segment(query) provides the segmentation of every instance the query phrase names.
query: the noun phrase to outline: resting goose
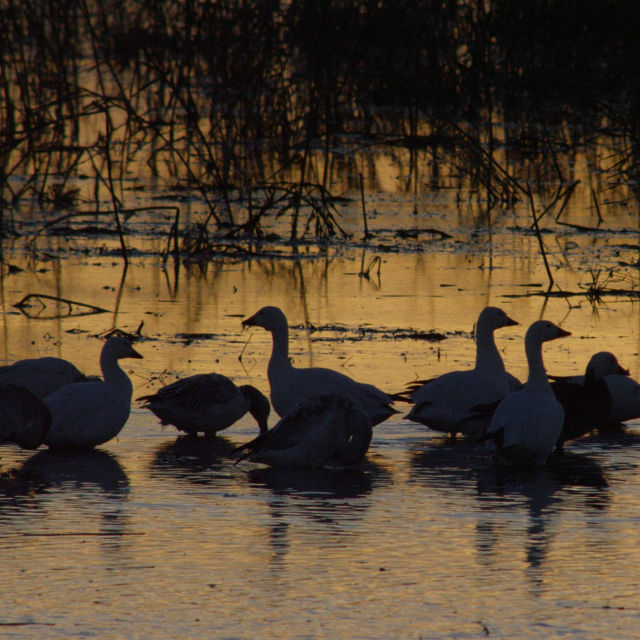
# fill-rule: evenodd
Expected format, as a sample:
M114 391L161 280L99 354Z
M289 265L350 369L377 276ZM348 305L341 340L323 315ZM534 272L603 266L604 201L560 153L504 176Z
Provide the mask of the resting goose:
M458 432L466 436L475 436L488 426L493 408L511 391L509 378L494 340L494 330L519 324L499 308L489 306L482 310L478 318L476 328L476 359L474 368L466 371L452 371L428 381L418 387L414 385L409 388L414 406L406 417L412 421L420 423L434 430L449 433L454 439Z
M350 466L360 463L366 454L372 437L372 427L367 415L354 400L346 396L335 394L323 394L308 397L297 403L272 429L237 449L236 452L244 450L248 451L237 462L244 459L276 467L295 467Z
M635 419L640 418L640 385L638 382L627 375L606 375L605 381L611 395L612 401L611 411L607 418L607 425L617 425L624 422Z
M197 435L200 431L206 436L211 436L231 426L249 411L256 420L261 432L265 432L270 411L269 401L259 390L250 385L237 386L226 376L215 373L193 375L176 381L161 388L153 394L136 398L145 402L144 407L150 410L160 419L162 424L170 424L191 435Z
M72 363L60 358L52 357L42 357L20 360L10 365L0 367L0 384L14 384L26 388L38 397L43 398L62 386L73 383L83 381L87 379Z
M564 410L564 419L562 431L558 440L557 448L561 449L564 442L578 438L599 427L606 427L613 408L612 395L606 381L608 377L621 378L629 375L628 371L619 365L618 361L612 353L603 351L597 353L592 356L587 366L585 375L579 379L568 378L556 380L550 383L556 397L562 405Z
M52 449L73 448L92 448L113 438L120 432L129 417L132 392L132 385L127 375L119 366L118 360L125 358L142 358L126 338L119 336L112 336L105 343L100 354L100 365L104 380L95 380L73 383L60 388L47 396L44 400L52 415L52 424L44 443Z
M615 370L610 360L611 370L603 376L611 398L611 407L602 426L614 426L627 421L640 418L640 384L629 376L629 371L620 367L620 370ZM549 376L553 380L580 384L584 383L584 376ZM614 355L610 355L618 365Z
M503 399L496 409L486 433L482 439L493 439L498 448L499 455L505 463L519 465L544 465L553 450L562 430L564 415L562 406L555 396L547 377L542 356L542 343L571 334L544 319L533 323L527 331L525 338L525 348L529 369L528 379L522 390L513 392Z
M300 401L311 396L328 393L346 395L359 403L369 418L371 424L375 425L385 420L396 412L390 405L395 399L371 385L357 382L345 375L330 369L317 367L307 368L296 368L291 365L289 358L288 324L285 314L276 306L266 306L242 322L242 326L259 326L272 333L272 351L267 371L270 388L271 403L278 416L284 416Z
M2 384L0 388L0 443L8 442L17 444L23 449L35 449L42 444L51 424L51 414L45 403L27 388L12 384Z

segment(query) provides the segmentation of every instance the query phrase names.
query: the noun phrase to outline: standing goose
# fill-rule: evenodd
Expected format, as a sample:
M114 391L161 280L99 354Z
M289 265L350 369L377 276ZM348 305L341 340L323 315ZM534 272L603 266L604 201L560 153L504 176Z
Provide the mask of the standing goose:
M527 331L525 338L525 350L529 368L528 379L522 390L515 391L502 400L496 409L486 433L482 439L493 439L498 448L500 457L508 464L523 465L544 465L554 448L562 430L564 415L562 406L555 396L547 377L542 356L542 344L547 341L570 335L570 333L545 320L533 322Z
M52 414L52 424L44 443L52 449L73 448L92 448L117 436L129 418L132 392L132 385L127 375L119 366L118 360L125 358L143 358L125 337L112 336L105 343L100 354L100 365L104 380L92 380L70 384L60 388L46 397L45 402Z
M500 308L488 306L480 313L476 327L476 356L475 367L469 370L449 372L425 382L421 386L413 385L409 389L414 406L406 417L412 421L420 423L434 430L449 433L454 439L457 432L467 436L475 436L488 426L493 408L511 391L510 380L494 341L494 331L499 328L517 325L516 321L512 319Z
M2 384L0 388L0 443L14 443L25 449L35 449L42 444L51 424L51 414L45 403L27 388L12 384Z
M82 373L69 361L55 357L40 357L20 360L10 365L0 367L0 384L14 384L26 388L39 398L43 398L62 386L69 384L86 380L86 376Z
M357 382L345 375L330 369L317 367L307 368L295 368L290 364L288 351L289 347L287 318L281 310L274 306L266 306L242 322L242 326L259 326L272 333L272 351L267 370L270 387L271 403L278 416L284 416L300 401L311 396L328 393L348 396L359 403L369 418L371 424L375 425L385 420L396 412L390 405L394 398L379 390L373 385Z
M603 351L593 355L588 363L584 377L558 379L550 383L556 397L562 405L564 410L564 419L562 431L558 440L557 446L560 450L565 441L578 438L599 427L606 427L613 408L612 394L607 383L608 377L621 378L629 376L629 371L623 368L612 353Z
M144 407L149 409L160 419L162 424L171 424L179 430L195 436L200 431L206 436L212 436L232 425L248 412L256 419L261 432L265 432L270 411L269 401L259 390L250 385L237 386L226 376L215 373L193 375L176 381L161 388L153 394L136 398L145 402Z
M308 397L297 403L272 429L237 449L236 452L244 450L248 451L238 461L245 459L275 467L293 467L350 466L360 463L366 454L372 437L372 427L368 417L355 401L346 396L335 394L323 394Z

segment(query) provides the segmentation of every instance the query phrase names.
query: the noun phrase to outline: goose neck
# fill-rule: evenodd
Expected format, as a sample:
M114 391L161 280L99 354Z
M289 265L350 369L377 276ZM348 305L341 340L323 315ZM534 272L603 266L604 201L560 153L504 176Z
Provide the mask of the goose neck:
M480 325L477 329L476 340L476 356L475 369L488 368L495 370L504 371L504 364L495 343L493 330L487 328Z
M548 379L543 361L542 352L542 343L537 340L530 339L525 341L525 347L529 370L528 380L526 386L528 390L545 391L553 393Z
M100 366L102 373L104 382L115 385L129 387L131 386L130 380L125 372L121 368L118 363L118 361L112 354L108 353L102 353L100 359Z
M278 366L289 365L289 351L288 326L286 325L276 327L271 330L272 336L272 352L270 360L269 367Z

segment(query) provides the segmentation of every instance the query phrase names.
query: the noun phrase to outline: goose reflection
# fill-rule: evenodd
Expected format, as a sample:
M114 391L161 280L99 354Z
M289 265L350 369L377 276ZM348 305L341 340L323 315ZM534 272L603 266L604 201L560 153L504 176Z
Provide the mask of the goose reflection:
M233 472L232 452L238 446L224 437L219 436L212 438L196 438L189 436L178 436L175 440L164 444L155 451L150 467L151 472L160 476L168 476L195 484L209 484L214 482L227 481L229 474Z
M128 494L130 487L129 480L127 475L114 455L102 450L79 451L69 450L62 451L42 450L25 461L19 470L21 477L29 482L36 492L41 493L55 487L62 487L69 486L94 488L112 497L123 497Z
M585 509L599 511L607 508L610 499L607 480L599 464L587 456L567 452L551 459L547 467L525 469L514 469L490 465L476 475L478 505L488 515L478 518L476 525L476 549L480 562L488 566L499 565L500 542L505 540L513 523L513 515L524 514L526 518L524 556L527 567L526 572L534 593L539 595L544 589L544 564L555 534L554 520L560 512L575 512L582 513Z
M266 498L270 516L269 541L272 551L272 562L275 567L282 567L294 539L312 538L317 537L322 545L335 546L340 545L342 536L353 532L354 526L364 515L370 505L368 498L374 488L391 483L391 474L385 465L369 458L359 467L336 469L323 468L311 469L269 468L254 468L247 473L248 479L253 487L267 489L271 495ZM304 526L296 528L300 522L304 522Z
M15 503L19 507L27 499L29 507L38 509L39 518L38 523L43 530L32 535L55 535L70 533L87 532L87 535L99 535L103 546L119 548L122 536L127 534L129 522L125 506L130 488L129 478L114 455L101 450L81 451L62 451L42 450L29 458L13 471L16 485L25 494ZM90 525L93 517L99 518L97 534ZM57 530L60 518L64 523L62 532ZM46 521L42 516L47 514L52 517Z
M635 449L640 448L640 431L625 423L613 425L605 429L602 428L568 444L572 450L592 453L624 448Z
M491 459L480 447L468 440L456 441L438 436L422 442L416 443L409 453L411 474L409 482L423 483L441 489L454 488L460 491L465 491L471 496L475 495L475 476L478 470L489 464Z
M389 475L387 470L374 462L368 461L361 466L335 469L322 467L310 469L282 468L255 468L248 471L248 478L252 485L269 488L274 494L293 495L303 498L320 498L337 499L358 498L370 493L376 483L384 482L385 475Z

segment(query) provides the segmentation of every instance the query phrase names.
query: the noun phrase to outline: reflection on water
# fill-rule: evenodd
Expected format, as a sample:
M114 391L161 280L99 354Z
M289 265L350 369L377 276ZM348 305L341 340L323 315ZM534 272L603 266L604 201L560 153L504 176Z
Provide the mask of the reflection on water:
M36 492L43 493L53 488L64 488L69 487L101 491L109 497L123 498L128 494L130 487L128 478L115 456L104 451L96 449L89 451L56 451L44 450L40 451L27 460L18 471L19 475L35 488Z
M288 471L234 463L231 450L255 436L255 424L246 417L215 439L179 437L134 403L131 419L118 437L93 453L70 454L2 449L0 481L0 541L6 598L0 604L0 623L45 622L38 637L246 637L459 638L480 636L530 638L558 635L596 640L615 628L619 638L636 638L636 623L620 609L635 610L637 546L628 542L640 525L639 435L636 423L618 434L597 434L572 443L545 469L519 473L497 467L483 451L463 441L454 443L396 416L376 428L366 464L350 470ZM534 238L518 233L499 236L495 233L490 267L482 243L461 233L447 251L439 244L420 254L383 253L379 282L360 277L361 254L328 251L327 258L283 262L266 259L216 265L205 273L179 267L167 278L148 257L130 261L124 280L120 263L93 265L85 258L60 262L55 270L18 272L4 280L4 359L53 354L70 359L88 374L97 373L95 336L115 324L134 331L143 319L141 351L145 357L131 372L135 398L181 375L216 371L268 391L266 372L270 337L242 332L240 319L265 304L278 304L291 317L291 355L296 365L328 366L393 392L409 381L472 365L475 353L471 332L479 309L488 304L500 305L522 324L496 340L510 371L521 377L527 371L522 340L528 323L543 314L570 329L576 338L544 349L545 362L556 373L574 372L595 350L612 350L638 378L639 328L635 304L611 302L596 316L578 299L519 297L529 284L543 281ZM116 310L114 314L50 320L27 319L9 306L27 291L49 291ZM611 257L614 241L603 237L589 242ZM11 627L13 637L33 638L33 627ZM433 330L444 338L435 343L411 337ZM575 283L571 270L558 267L560 277Z
M248 479L255 486L269 488L274 494L293 495L301 497L325 497L333 499L343 499L360 497L369 493L375 487L390 481L389 471L382 466L371 461L367 461L362 467L339 469L296 469L254 468L249 470Z
M411 452L412 482L425 483L442 491L453 491L476 504L475 544L478 563L489 570L499 569L504 561L504 539L513 537L515 531L522 540L522 549L516 551L526 562L525 574L530 583L532 595L542 595L546 589L545 579L547 559L558 527L556 520L564 513L575 514L589 522L589 513L596 517L610 506L611 496L607 479L601 465L587 455L567 452L554 456L546 468L518 469L502 466L472 444L442 439L428 447Z
M272 494L265 499L269 511L268 536L273 553L272 562L275 567L285 562L291 544L290 527L299 517L308 520L307 525L313 528L314 536L321 535L326 546L343 545L342 538L361 525L369 505L367 497L375 487L387 484L391 481L389 470L377 463L369 460L358 468L340 469L299 469L253 468L248 471L247 477L252 486L259 490L268 489Z
M228 467L232 457L232 453L236 446L223 436L208 438L185 436L179 436L173 441L165 444L156 449L150 467L152 474L159 477L171 477L197 484L207 484L217 482L223 482L228 475L225 471Z

